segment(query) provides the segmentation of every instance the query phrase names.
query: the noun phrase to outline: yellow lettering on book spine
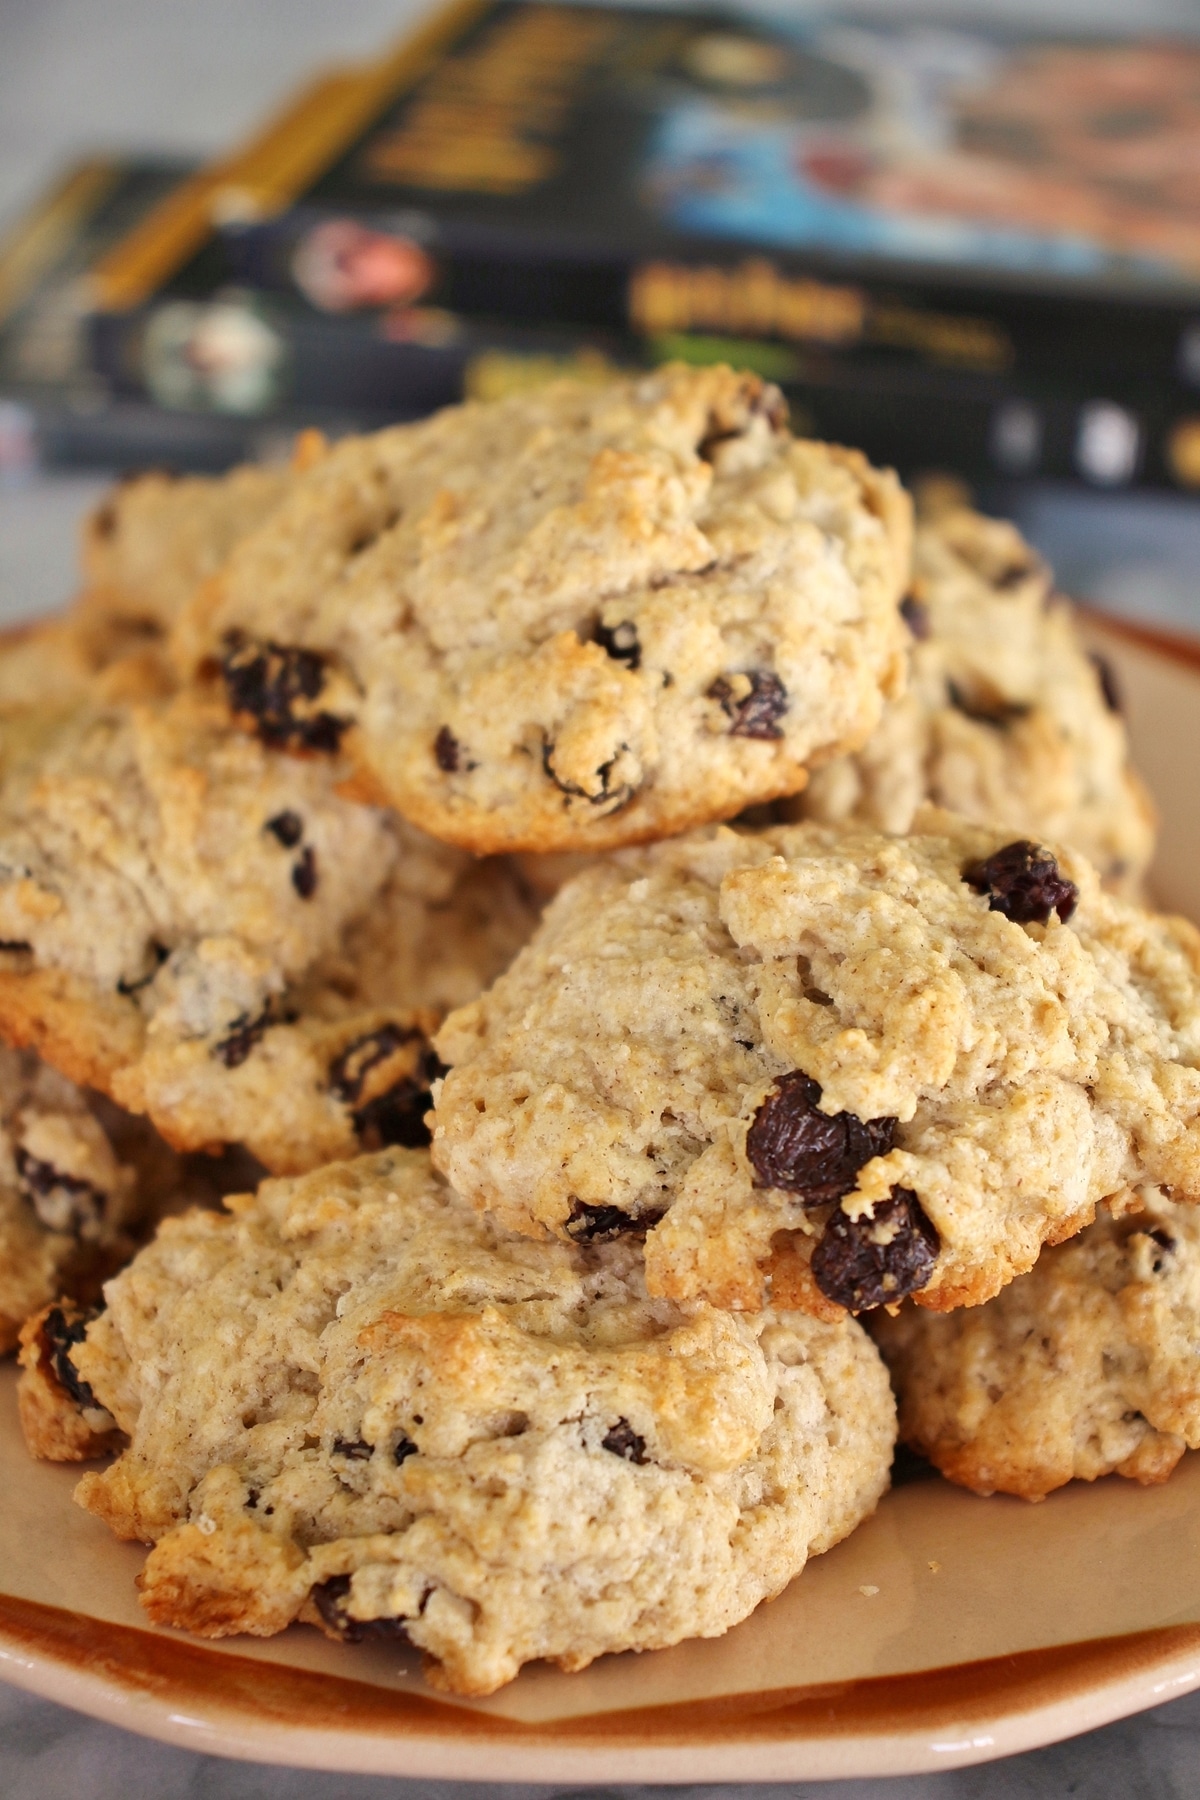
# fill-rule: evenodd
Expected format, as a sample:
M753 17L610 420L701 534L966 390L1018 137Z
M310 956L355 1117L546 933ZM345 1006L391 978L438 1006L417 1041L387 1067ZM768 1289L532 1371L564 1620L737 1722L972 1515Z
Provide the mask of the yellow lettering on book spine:
M692 331L713 331L850 345L860 340L865 328L867 301L861 288L784 275L767 258L754 258L734 267L694 266L658 261L642 265L632 275L629 293L629 318L637 331L653 336Z
M380 181L404 182L431 188L508 194L526 191L547 178L560 164L556 145L583 75L611 42L619 27L613 19L568 7L530 7L438 67L396 128L378 137L363 158L364 173Z

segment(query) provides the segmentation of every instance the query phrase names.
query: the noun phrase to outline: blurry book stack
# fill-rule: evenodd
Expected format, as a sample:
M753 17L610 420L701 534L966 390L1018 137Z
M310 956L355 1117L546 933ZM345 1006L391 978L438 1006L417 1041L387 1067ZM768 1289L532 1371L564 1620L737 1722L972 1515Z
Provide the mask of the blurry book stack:
M246 146L206 168L100 159L78 167L0 244L0 459L212 467L271 452L300 423L338 432L416 416L466 395L488 396L566 372L586 377L674 358L747 364L783 385L800 428L854 443L909 474L942 467L974 480L1034 476L1119 488L1200 489L1200 43L1050 38L832 16L785 21L775 15L508 0L463 0L378 62L322 76Z

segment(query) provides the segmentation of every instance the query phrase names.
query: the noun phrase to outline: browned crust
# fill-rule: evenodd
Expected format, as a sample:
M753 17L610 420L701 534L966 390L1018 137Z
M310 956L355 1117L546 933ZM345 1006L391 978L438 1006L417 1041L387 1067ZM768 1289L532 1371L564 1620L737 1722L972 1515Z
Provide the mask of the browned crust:
M812 1240L799 1233L783 1231L775 1235L770 1258L761 1266L770 1283L770 1303L777 1309L800 1311L834 1324L847 1317L846 1310L825 1296L818 1287L811 1269Z
M23 971L0 970L0 1037L16 1048L33 1048L43 1059L75 1082L110 1093L113 1074L139 1057L145 1036L145 1023L135 1003L120 997L101 997L84 979L59 969Z
M1035 1503L1074 1480L1098 1480L1098 1475L1087 1476L1061 1463L1046 1465L1025 1461L1006 1463L990 1450L982 1453L979 1446L929 1443L905 1419L901 1408L900 1439L929 1460L947 1480L985 1498L1000 1492ZM1171 1433L1149 1432L1131 1455L1115 1466L1115 1472L1144 1486L1163 1484L1168 1479L1187 1447L1183 1439Z
M1018 1268L1008 1264L995 1262L980 1267L953 1281L941 1282L912 1294L911 1298L916 1305L934 1312L948 1312L964 1306L980 1305L994 1298L1010 1281L1027 1272L1033 1262ZM1096 1203L1089 1203L1075 1213L1066 1216L1049 1229L1042 1245L1051 1246L1064 1242L1092 1223L1096 1214Z
M814 755L807 766L788 764L772 781L756 784L753 797L741 792L716 800L649 817L637 801L619 813L575 829L562 829L554 818L531 821L527 813L509 825L485 808L457 802L451 811L415 791L392 794L372 766L356 729L345 739L345 748L354 761L354 770L336 789L342 796L358 803L393 808L429 835L479 856L520 852L538 854L563 851L609 851L651 843L736 816L749 804L765 804L796 795L808 784L808 770L822 759ZM873 725L852 743L848 739L829 749L830 758L861 746Z

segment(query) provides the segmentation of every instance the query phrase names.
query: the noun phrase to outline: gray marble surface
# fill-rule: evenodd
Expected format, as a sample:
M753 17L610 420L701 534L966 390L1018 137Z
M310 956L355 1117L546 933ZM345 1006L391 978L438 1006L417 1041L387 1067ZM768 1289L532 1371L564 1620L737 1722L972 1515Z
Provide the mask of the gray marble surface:
M326 59L369 53L427 9L424 0L356 0L352 7L318 0L85 0L0 0L0 225L74 152L106 147L207 153L247 128L299 78ZM471 1800L471 1785L358 1777L234 1763L141 1739L0 1685L0 1797L17 1800L295 1800ZM1200 1693L1063 1744L998 1763L934 1776L844 1783L835 1791L847 1800L1015 1800L1068 1795L1090 1800L1191 1800L1200 1792ZM1129 506L1045 493L1023 502L1025 524L1058 562L1065 582L1113 606L1200 627L1195 571L1200 565L1200 509L1171 501ZM0 622L49 610L69 595L74 580L74 524L99 488L96 478L51 478L0 491ZM996 0L925 0L923 13L1057 19L1112 28L1176 25L1200 31L1198 0ZM732 1800L816 1794L819 1784L679 1790ZM530 1800L553 1789L500 1786L487 1788L487 1800ZM633 1799L647 1790L620 1786L621 1768L614 1764L606 1790ZM868 0L875 10L891 10L896 0Z

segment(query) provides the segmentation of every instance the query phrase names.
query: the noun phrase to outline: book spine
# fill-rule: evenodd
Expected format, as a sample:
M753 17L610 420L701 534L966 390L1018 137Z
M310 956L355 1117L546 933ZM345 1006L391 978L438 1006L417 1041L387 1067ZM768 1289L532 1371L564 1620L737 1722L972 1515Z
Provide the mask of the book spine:
M532 329L413 308L390 317L332 318L241 290L206 301L163 300L129 314L99 314L90 323L92 363L118 405L158 406L166 415L241 419L256 431L274 424L319 423L333 430L366 429L419 416L468 396L488 397L562 373L593 378L666 360L739 362L778 382L788 397L798 431L853 444L907 476L932 468L951 469L971 480L1033 476L1081 482L1103 489L1200 486L1200 422L1151 386L1101 393L1068 383L1016 391L1000 376L927 367L914 361L879 364L853 354L796 349L773 340L676 331L649 337L557 328Z
M937 369L1098 388L1134 384L1200 388L1200 316L1192 299L1118 295L1078 286L1057 292L988 286L986 291L952 278L832 273L803 258L769 255L739 245L702 243L642 256L607 247L573 247L532 232L484 232L460 221L338 212L306 204L271 220L227 227L218 234L213 263L231 282L343 311L355 305L354 281L380 279L378 262L357 277L349 260L380 245L397 253L395 280L425 283L412 297L462 315L626 333L646 338L682 331L771 340L803 349L830 349L886 364L910 362ZM363 244L346 249L346 267L338 270L331 229L363 233ZM341 281L343 293L322 292L322 285Z

